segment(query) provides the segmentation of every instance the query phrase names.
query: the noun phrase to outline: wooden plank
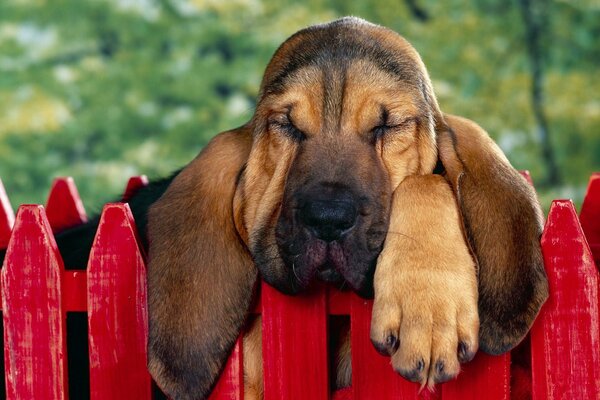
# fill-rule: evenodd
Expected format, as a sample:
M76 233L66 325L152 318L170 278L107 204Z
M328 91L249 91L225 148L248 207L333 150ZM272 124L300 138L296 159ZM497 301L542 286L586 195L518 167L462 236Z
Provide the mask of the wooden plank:
M219 379L208 400L243 400L244 390L243 361L243 339L241 336L237 341L231 354L228 360L224 370Z
M442 385L442 398L445 400L477 400L481 399L492 400L510 400L510 352L500 356L492 356L479 352L471 363L462 364L461 371L456 380L450 381Z
M267 284L262 284L262 306L264 385L264 400L306 400L324 400L329 398L329 389L327 347L327 316L325 288L320 285L314 290L295 297L283 295Z
M600 391L600 353L598 313L598 275L572 203L566 200L555 200L552 204L541 241L545 264L550 286L550 297L543 307L531 331L532 381L533 400L560 399L598 399Z
M526 179L529 184L533 186L533 181L529 170L522 170L518 172Z
M72 177L61 177L54 180L48 197L46 209L47 216L54 233L59 232L67 228L86 222L87 218L83 205Z
M146 175L141 175L137 176L130 177L128 181L122 198L122 202L128 202L135 193L140 189L148 185L149 181Z
M3 288L2 299L4 330L4 356L6 372L7 399L67 399L67 390L65 316L61 301L61 274L63 264L42 206L24 205L19 208L4 267L1 274Z
M68 270L62 272L62 277L63 299L62 304L65 312L87 312L87 275L86 271L80 270Z
M148 332L147 321L146 268L139 246L132 214L127 204L114 203L105 205L91 252L87 276L90 367L90 387L92 399L151 399L151 379L146 367L147 360L146 345Z
M407 381L394 371L389 357L385 357L377 353L370 340L370 327L373 301L361 299L353 293L351 301L351 337L352 359L352 382L353 396L354 400L417 399L440 399L440 392L437 388L434 392L424 389L419 394L419 384Z
M328 302L327 300L328 314L331 315L350 315L351 311L351 302L352 292L349 290L341 291L328 285L327 289L328 293L327 292Z
M7 248L9 240L14 223L14 213L7 195L2 182L0 179L0 249L4 249Z
M353 400L353 392L352 387L342 389L338 390L333 393L332 400Z
M591 177L588 185L586 194L581 208L580 217L581 225L593 254L597 267L600 268L600 173L594 173Z

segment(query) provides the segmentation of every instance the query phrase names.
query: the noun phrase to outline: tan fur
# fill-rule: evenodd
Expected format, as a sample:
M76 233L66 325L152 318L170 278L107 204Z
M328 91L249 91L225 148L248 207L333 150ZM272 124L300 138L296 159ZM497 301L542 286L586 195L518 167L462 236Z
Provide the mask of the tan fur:
M351 351L350 330L348 329L342 332L340 340L341 344L336 352L335 366L336 376L336 388L338 389L351 386L352 380L352 366Z
M310 187L313 194L326 187L341 188L360 200L359 221L339 245L346 261L341 268L346 283L363 296L369 295L373 261L379 256L375 277L375 300L371 339L380 351L392 356L393 367L407 378L429 385L455 377L460 363L471 359L478 346L494 355L509 350L523 338L548 294L540 249L541 213L535 194L481 127L467 120L440 112L427 72L416 50L404 39L392 31L353 17L298 32L279 48L265 71L255 114L244 127L219 135L174 179L165 194L151 207L148 219L149 255L149 370L160 387L174 399L207 398L247 317L258 268L264 280L286 294L294 294L306 287L317 263L289 261L291 245L278 243L287 238L298 239L293 256L302 256L308 238L286 233L296 227L297 193ZM246 399L262 399L261 328L258 318L245 337L244 358ZM346 386L351 376L349 340L344 340L339 350L337 385ZM444 165L443 177L431 175L438 160ZM305 283L295 273L303 266L308 273ZM383 123L385 132L376 135Z
M374 342L384 344L390 335L399 339L400 346L391 355L394 369L409 379L430 385L456 377L460 369L457 354L459 342L466 343L473 354L477 348L478 327L476 270L460 228L459 214L451 188L441 176L428 175L407 177L394 192L390 226L385 247L379 258L375 276L375 298L371 331L371 337Z
M260 316L255 318L246 334L244 335L243 344L243 360L244 382L244 400L261 400L263 397L263 378L262 355L262 320Z

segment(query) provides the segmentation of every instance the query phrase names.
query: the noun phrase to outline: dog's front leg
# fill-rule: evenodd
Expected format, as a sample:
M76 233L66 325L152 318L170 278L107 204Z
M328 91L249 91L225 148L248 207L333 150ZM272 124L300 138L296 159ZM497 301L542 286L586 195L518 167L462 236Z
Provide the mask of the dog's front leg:
M477 304L478 295L477 288L476 268L463 235L458 208L452 191L445 179L439 175L409 176L399 186L394 193L389 229L384 248L379 257L374 279L375 297L371 329L371 341L381 353L391 356L393 368L407 379L429 386L454 378L460 370L459 363L471 360L478 347L478 334L479 322Z

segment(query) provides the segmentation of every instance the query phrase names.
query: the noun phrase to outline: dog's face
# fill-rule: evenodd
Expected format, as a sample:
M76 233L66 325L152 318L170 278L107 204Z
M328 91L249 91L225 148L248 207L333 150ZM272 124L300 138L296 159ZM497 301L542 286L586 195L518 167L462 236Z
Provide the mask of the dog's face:
M439 112L431 94L429 79L418 55L408 43L394 32L356 19L348 18L330 24L313 27L296 34L280 47L267 68L253 125L253 147L236 196L240 205L242 218L237 227L247 235L247 244L264 279L283 292L294 293L307 287L313 277L347 286L368 297L372 291L372 275L387 232L391 194L395 187L408 175L429 173L433 170L436 158L434 124Z
M315 277L349 286L363 296L371 295L374 266L388 232L392 194L401 189L401 182L411 175L431 174L438 162L458 205L461 231L478 263L479 348L494 354L507 351L523 338L548 294L540 250L541 212L533 191L482 129L469 120L443 115L438 108L428 75L416 51L397 33L352 17L299 31L279 48L265 71L255 115L245 126L217 135L201 153L176 176L165 193L148 211L149 370L162 389L173 398L207 398L245 322L259 270L264 280L284 293L296 293L307 287ZM394 287L388 302L403 295ZM456 293L447 291L449 305L456 301ZM379 321L388 327L392 314ZM422 235L428 235L427 226L419 226ZM407 305L419 311L421 303ZM400 214L411 216L412 209Z

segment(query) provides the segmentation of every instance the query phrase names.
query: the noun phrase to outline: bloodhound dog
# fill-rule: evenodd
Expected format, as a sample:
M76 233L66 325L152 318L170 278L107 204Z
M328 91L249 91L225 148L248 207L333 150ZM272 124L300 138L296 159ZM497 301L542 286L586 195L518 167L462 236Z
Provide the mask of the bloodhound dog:
M459 363L470 360L479 348L494 355L508 351L522 340L549 294L539 241L542 229L542 214L534 192L481 127L470 120L441 113L427 72L416 50L395 32L356 18L345 18L299 31L281 45L266 68L255 112L248 124L216 136L196 158L173 178L163 195L148 210L149 370L160 387L173 399L207 398L248 316L257 276L285 294L298 294L317 279L345 286L366 297L374 296L371 338L377 350L391 357L392 367L406 378L427 386L453 378L459 371ZM260 335L254 327L247 335L246 386L260 397Z

